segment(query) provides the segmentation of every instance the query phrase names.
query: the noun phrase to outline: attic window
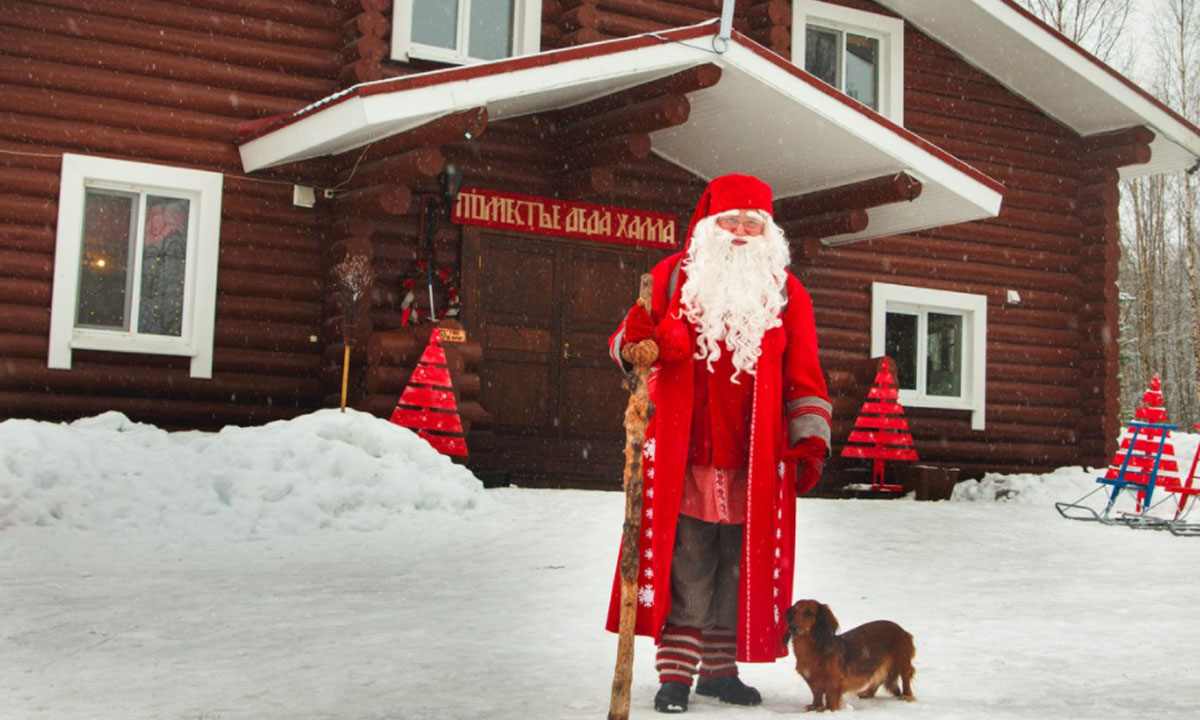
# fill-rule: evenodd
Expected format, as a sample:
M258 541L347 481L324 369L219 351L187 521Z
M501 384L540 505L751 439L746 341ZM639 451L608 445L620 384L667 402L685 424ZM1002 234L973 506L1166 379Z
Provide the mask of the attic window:
M396 0L393 13L392 59L403 61L415 59L461 64L500 59L537 52L539 48L541 21L541 3L537 0Z
M795 0L793 7L793 28L804 27L806 32L794 34L793 58L802 58L805 70L870 108L899 124L903 121L903 21L898 18L852 9L815 0Z

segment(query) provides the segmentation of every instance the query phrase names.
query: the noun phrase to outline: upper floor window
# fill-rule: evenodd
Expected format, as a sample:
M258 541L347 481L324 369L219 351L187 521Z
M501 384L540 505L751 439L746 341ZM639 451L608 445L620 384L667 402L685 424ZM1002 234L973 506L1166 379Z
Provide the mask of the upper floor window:
M871 353L874 358L885 354L894 360L901 403L911 406L972 410L972 429L984 429L986 346L986 296L873 282L872 297Z
M793 4L793 28L805 28L794 35L793 58L803 58L804 69L858 101L899 124L903 121L903 39L904 25L901 19L853 9L814 0L796 0Z
M413 58L460 64L500 59L539 51L541 24L541 4L539 0L395 0L391 58L404 61Z
M48 365L53 368L70 369L73 349L83 349L190 356L192 377L211 377L222 180L216 173L64 153L60 190Z

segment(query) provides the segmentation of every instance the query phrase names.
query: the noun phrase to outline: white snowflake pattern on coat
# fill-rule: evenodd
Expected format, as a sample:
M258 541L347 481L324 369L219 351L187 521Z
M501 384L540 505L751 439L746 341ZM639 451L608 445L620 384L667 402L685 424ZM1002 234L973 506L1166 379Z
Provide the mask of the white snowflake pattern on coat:
M779 478L782 480L784 477L785 470L785 466L783 462L779 462L777 470Z
M653 461L655 449L655 438L650 438L645 441L643 448L643 458L648 461Z
M638 594L638 603L644 607L652 607L654 599L654 591L652 587L648 585L643 585L639 587Z

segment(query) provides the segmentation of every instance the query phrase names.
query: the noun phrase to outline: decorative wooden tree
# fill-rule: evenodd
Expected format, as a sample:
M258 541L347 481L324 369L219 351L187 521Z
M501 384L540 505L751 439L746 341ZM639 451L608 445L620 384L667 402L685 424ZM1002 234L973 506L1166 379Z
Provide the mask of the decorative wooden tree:
M842 458L861 458L873 460L872 490L886 492L903 492L903 486L884 483L885 466L887 461L918 461L902 406L898 400L899 395L890 360L886 356L881 358L877 375L847 441L841 453Z
M1170 432L1159 378L1154 376L1143 396L1132 423L1123 429L1120 444L1102 480L1112 481L1143 487L1137 494L1137 510L1141 511L1143 503L1150 501L1155 486L1180 487L1178 466L1173 445L1170 440Z
M441 346L440 330L435 327L432 331L429 344L423 353L389 420L395 424L414 430L434 448L445 455L466 457L468 453L464 437L464 431L459 414L444 350Z

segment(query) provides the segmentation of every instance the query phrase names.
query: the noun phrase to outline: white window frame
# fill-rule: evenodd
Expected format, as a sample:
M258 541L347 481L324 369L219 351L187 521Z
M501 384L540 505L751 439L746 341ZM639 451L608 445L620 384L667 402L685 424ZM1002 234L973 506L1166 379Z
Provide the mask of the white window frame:
M904 23L902 19L854 9L815 0L793 0L793 42L792 53L793 63L803 70L806 46L806 31L809 24L874 38L880 41L879 113L899 125L903 125L904 69Z
M871 357L880 357L886 353L885 333L887 312L915 314L933 312L962 315L963 322L962 394L957 398L926 395L924 391L924 367L922 362L918 368L917 390L899 389L900 401L902 405L970 411L972 430L985 429L986 380L987 296L981 295L875 282L872 286L871 334ZM921 332L918 338L917 357L924 359L926 335Z
M71 369L73 349L184 356L191 357L190 376L211 379L223 178L220 173L64 153L63 157L59 201L49 344L48 367L58 369ZM76 326L79 278L82 253L85 197L89 187L140 193L155 192L189 198L190 205L181 337L169 337L119 330Z
M452 50L413 42L411 37L413 4L415 0L395 0L393 7L391 50L391 59L403 62L412 59L418 59L457 64L472 64L484 61L467 56L462 49L469 47L467 37L469 0L443 0L459 2L459 23L456 49ZM513 41L509 57L536 53L540 50L542 0L515 0L514 6Z

